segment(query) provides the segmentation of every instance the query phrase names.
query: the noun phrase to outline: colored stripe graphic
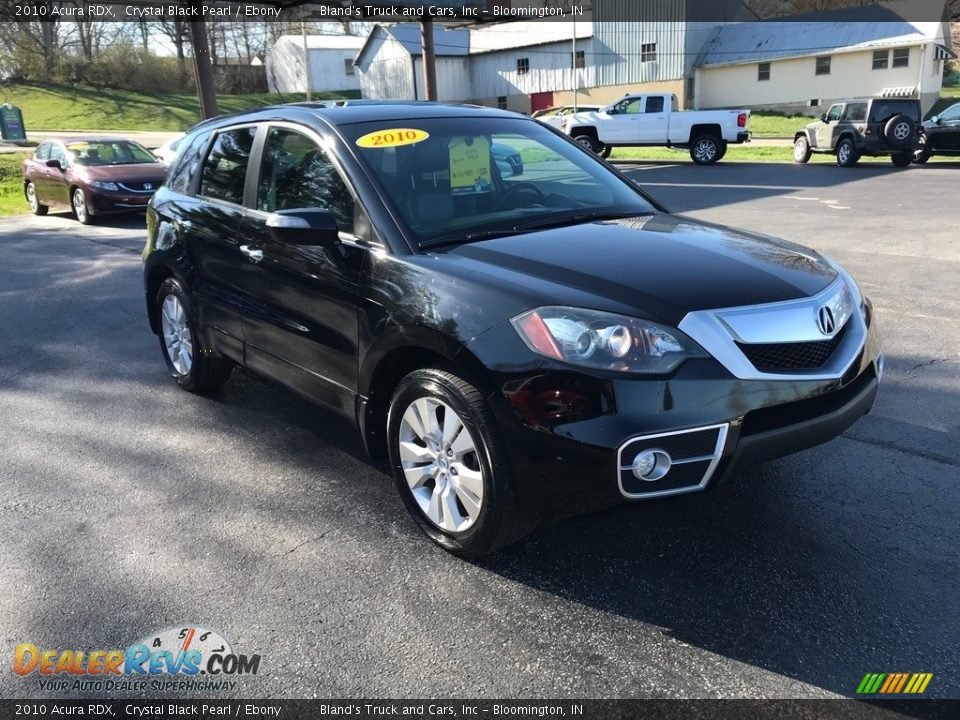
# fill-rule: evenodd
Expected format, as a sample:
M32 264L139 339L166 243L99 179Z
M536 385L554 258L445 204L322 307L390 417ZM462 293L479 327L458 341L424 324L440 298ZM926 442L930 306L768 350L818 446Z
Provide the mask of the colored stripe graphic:
M857 694L923 694L933 677L933 673L867 673L863 678L856 691Z

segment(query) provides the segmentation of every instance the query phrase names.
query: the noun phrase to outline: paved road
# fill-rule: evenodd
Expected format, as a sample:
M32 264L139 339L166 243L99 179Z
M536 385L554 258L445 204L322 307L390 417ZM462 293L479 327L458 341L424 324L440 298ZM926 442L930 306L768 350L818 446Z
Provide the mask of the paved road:
M686 164L631 169L665 204L703 219L734 223L810 244L846 262L873 298L887 338L887 375L875 410L839 440L756 469L716 492L625 508L547 528L524 544L474 565L458 561L420 539L381 466L368 464L350 427L277 387L240 372L220 393L199 398L180 391L166 378L156 339L147 331L139 280L140 219L81 228L65 216L5 220L0 229L0 657L9 658L20 641L56 648L122 648L151 631L194 622L222 630L238 651L263 655L261 675L239 679L234 696L520 696L815 697L852 693L865 672L933 671L927 695L960 697L958 517L960 444L959 324L960 264L953 191L960 167L838 169L832 166L734 165L699 168ZM0 696L44 695L34 680L14 677L8 661L0 677Z

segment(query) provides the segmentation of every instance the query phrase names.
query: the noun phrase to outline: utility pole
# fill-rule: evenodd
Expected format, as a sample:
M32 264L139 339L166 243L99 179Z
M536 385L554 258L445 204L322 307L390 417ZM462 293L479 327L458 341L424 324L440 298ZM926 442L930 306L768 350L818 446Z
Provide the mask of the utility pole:
M312 101L312 83L310 58L307 37L306 26L306 22L302 20L301 24L302 42L304 57L305 76L306 86L306 101Z
M433 29L433 21L429 19L421 21L421 34L422 52L425 92L425 99L429 101L437 101L436 74Z
M194 64L196 84L202 119L212 118L219 114L215 88L207 34L205 22L200 14L201 19L189 22L194 56ZM201 4L198 0L194 0L193 6L197 8L197 13L202 11L198 8Z
M576 20L571 20L572 32L572 59L571 63L573 91L573 102L574 112L578 112L578 91L576 49Z

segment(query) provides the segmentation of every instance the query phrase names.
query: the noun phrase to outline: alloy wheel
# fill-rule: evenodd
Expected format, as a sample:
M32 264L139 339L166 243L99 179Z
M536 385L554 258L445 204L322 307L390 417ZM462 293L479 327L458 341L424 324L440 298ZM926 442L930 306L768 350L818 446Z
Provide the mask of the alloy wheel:
M901 141L906 140L910 133L910 126L905 122L901 122L896 125L894 129L894 135L896 139Z
M840 164L844 164L848 162L850 157L850 149L847 143L843 143L838 150L838 159Z
M475 524L482 512L484 500L484 479L479 461L477 444L461 418L449 405L435 398L422 397L413 401L404 411L399 428L399 452L402 469L410 491L418 507L433 525L447 532L463 532Z
M715 141L707 139L702 139L695 144L694 149L695 156L698 161L706 163L712 161L715 157L718 151Z
M35 215L39 208L39 202L36 193L35 185L32 182L27 184L26 192L28 203L31 210Z
M161 309L161 327L165 346L168 357L173 367L178 374L185 376L189 373L192 366L192 335L190 331L183 305L175 295L170 294L164 298Z
M74 190L72 197L72 204L76 217L79 222L84 223L87 217L87 209L82 189L78 188Z

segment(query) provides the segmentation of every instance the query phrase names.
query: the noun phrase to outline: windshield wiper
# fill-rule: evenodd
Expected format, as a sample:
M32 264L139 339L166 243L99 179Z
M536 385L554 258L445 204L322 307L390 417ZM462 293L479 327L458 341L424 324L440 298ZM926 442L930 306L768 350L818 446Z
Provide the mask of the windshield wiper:
M564 227L594 221L612 220L651 215L654 212L621 211L617 212L606 211L602 212L587 212L533 221L526 223L521 223L511 227L477 232L451 238L443 238L425 242L419 245L424 249L430 249L447 245L461 244L521 234L556 227Z
M587 222L623 219L635 217L652 215L654 212L622 211L617 212L609 211L602 211L598 212L587 212L535 221L514 226L513 230L523 232L556 227L565 227Z

